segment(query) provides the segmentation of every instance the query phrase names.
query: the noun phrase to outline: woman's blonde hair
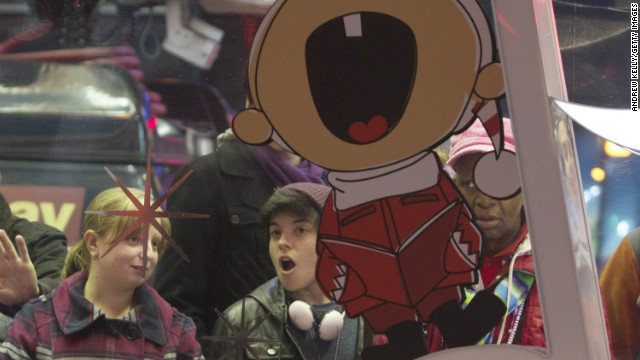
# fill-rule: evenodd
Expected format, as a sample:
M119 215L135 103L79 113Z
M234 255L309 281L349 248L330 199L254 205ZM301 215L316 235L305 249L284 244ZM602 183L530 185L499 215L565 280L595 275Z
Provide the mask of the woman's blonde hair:
M98 214L86 214L84 218L83 227L83 236L71 249L66 257L64 266L62 270L62 278L64 279L76 272L89 268L91 257L84 238L84 234L90 230L101 236L105 235L109 229L113 229L110 237L106 240L106 244L110 244L117 240L129 227L138 218L125 216ZM86 211L129 211L137 209L122 189L118 187L114 187L104 191L97 195L87 207ZM156 218L159 223L166 233L170 235L171 229L169 220L163 217L161 218ZM140 190L132 188L127 188L142 204L144 200L144 192ZM158 246L158 258L160 258L166 249L167 239L163 237ZM141 224L132 234L139 233L143 230ZM160 208L156 211L163 211Z

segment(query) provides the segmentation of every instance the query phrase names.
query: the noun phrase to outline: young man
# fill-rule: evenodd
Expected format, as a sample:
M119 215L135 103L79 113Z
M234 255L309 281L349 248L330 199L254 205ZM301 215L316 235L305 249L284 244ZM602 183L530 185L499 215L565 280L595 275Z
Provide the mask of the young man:
M167 211L189 212L209 215L209 219L171 219L172 237L190 259L188 263L171 246L158 264L154 285L162 297L182 312L193 319L197 327L198 338L209 334L217 318L214 308L223 310L275 275L273 267L268 256L268 240L266 231L262 231L258 219L260 209L273 193L274 188L297 182L313 182L322 183L322 169L292 153L283 150L275 145L261 146L250 146L238 140L229 130L217 138L218 147L215 152L198 158L181 168L175 175L174 179L179 179L190 171L194 171L167 200Z
M262 222L268 230L269 242L269 252L277 276L255 289L245 298L236 302L224 311L214 326L208 356L213 359L238 359L238 352L243 352L246 360L251 353L255 358L333 359L357 359L362 349L363 325L359 319L348 318L340 306L331 302L321 291L316 281L315 274L317 258L316 245L321 209L331 189L327 186L309 183L293 183L277 190L264 205L261 212ZM301 323L305 316L309 319L306 327ZM300 305L303 310L295 310ZM341 332L336 330L342 326Z
M447 166L451 169L453 180L476 217L476 223L483 233L485 242L484 257L480 268L481 282L477 287L491 290L507 304L507 310L499 324L486 335L478 344L488 344L505 343L545 347L545 340L540 305L535 277L533 260L521 193L507 199L497 199L489 197L478 190L474 183L473 172L476 164L481 156L493 150L493 145L481 123L477 121L463 133L451 137L450 150ZM431 325L429 329L428 341L431 352L442 350L443 344L439 330ZM513 136L510 119L504 118L505 151L515 152ZM467 291L467 303L478 289Z

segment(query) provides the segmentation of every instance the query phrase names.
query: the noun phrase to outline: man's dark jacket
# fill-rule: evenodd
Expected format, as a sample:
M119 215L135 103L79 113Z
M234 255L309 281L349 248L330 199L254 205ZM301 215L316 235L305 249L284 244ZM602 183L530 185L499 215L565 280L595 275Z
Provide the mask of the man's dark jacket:
M222 311L276 274L269 256L267 230L261 226L258 218L260 209L274 191L274 185L262 169L249 146L241 142L230 133L226 133L218 138L218 149L213 153L196 159L175 173L174 182L191 170L194 171L167 200L167 211L209 214L209 219L171 219L172 237L189 258L189 262L184 261L170 245L158 265L153 286L171 305L192 318L196 324L199 337L209 334L217 318L215 309Z
M278 279L274 278L259 286L242 300L238 301L224 311L223 316L228 321L218 320L214 326L211 336L226 337L232 336L233 332L226 322L236 327L242 326L246 329L253 329L249 338L264 340L277 340L276 342L258 341L250 343L252 351L256 353L260 359L292 359L301 360L305 359L301 351L301 346L291 332L287 323L287 308L284 288ZM209 340L209 343L202 343L208 358L217 359L225 354L229 355L225 359L237 358L235 351L227 352L236 345L234 342ZM363 349L365 336L370 336L369 332L365 330L365 326L362 318L358 318L358 332L356 338L356 359L361 359L360 355ZM247 351L243 351L244 359L252 358Z

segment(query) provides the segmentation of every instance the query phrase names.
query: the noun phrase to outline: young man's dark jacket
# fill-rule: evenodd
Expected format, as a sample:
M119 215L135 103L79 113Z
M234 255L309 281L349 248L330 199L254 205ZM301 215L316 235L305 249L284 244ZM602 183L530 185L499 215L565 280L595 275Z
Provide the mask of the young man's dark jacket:
M263 342L251 342L251 349L256 352L260 359L288 359L305 360L289 329L286 325L287 311L284 288L278 279L274 278L255 289L244 300L244 328L253 328L259 321L264 320L249 336L253 339L281 340L277 343ZM202 346L208 359L220 359L234 343L211 340L202 340ZM238 326L241 322L243 310L241 300L235 303L224 311L223 316L232 324ZM219 319L213 329L211 336L230 336L231 332L226 323ZM358 341L356 352L358 359L363 347L363 341L365 334L364 323L360 317L357 337ZM237 359L236 352L232 351L225 359ZM245 351L245 360L247 352Z
M15 237L20 234L24 238L37 275L40 294L48 294L61 283L61 272L67 252L67 240L65 234L55 228L39 222L32 222L12 214L10 207L4 196L0 192L0 228L5 231L15 247ZM12 317L20 310L21 306L8 306L0 303L0 313L4 316L0 316L0 340L5 338L12 323Z

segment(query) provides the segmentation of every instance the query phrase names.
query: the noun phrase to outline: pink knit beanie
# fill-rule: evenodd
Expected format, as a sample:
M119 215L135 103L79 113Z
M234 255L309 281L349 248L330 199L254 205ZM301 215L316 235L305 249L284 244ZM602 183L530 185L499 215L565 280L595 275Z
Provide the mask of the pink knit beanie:
M315 183L305 182L299 182L286 185L281 189L285 189L289 188L297 190L307 195L313 202L317 207L320 213L322 213L322 210L331 190L331 188L325 185Z
M494 146L485 129L481 121L476 120L470 127L460 134L451 136L450 141L450 150L447 165L453 167L460 157L470 154L477 153L487 153L495 151ZM503 118L504 149L515 153L515 149L512 129L511 120L507 118Z
M506 199L515 196L520 190L520 180L517 167L517 159L515 155L515 149L511 121L507 118L503 118L503 148L497 152L492 139L487 135L487 131L480 121L476 121L465 131L457 135L451 136L450 145L450 154L447 164L447 168L452 169L456 163L462 156L475 153L485 154L479 159L474 168L473 173L474 183L481 192L493 198L500 199Z

